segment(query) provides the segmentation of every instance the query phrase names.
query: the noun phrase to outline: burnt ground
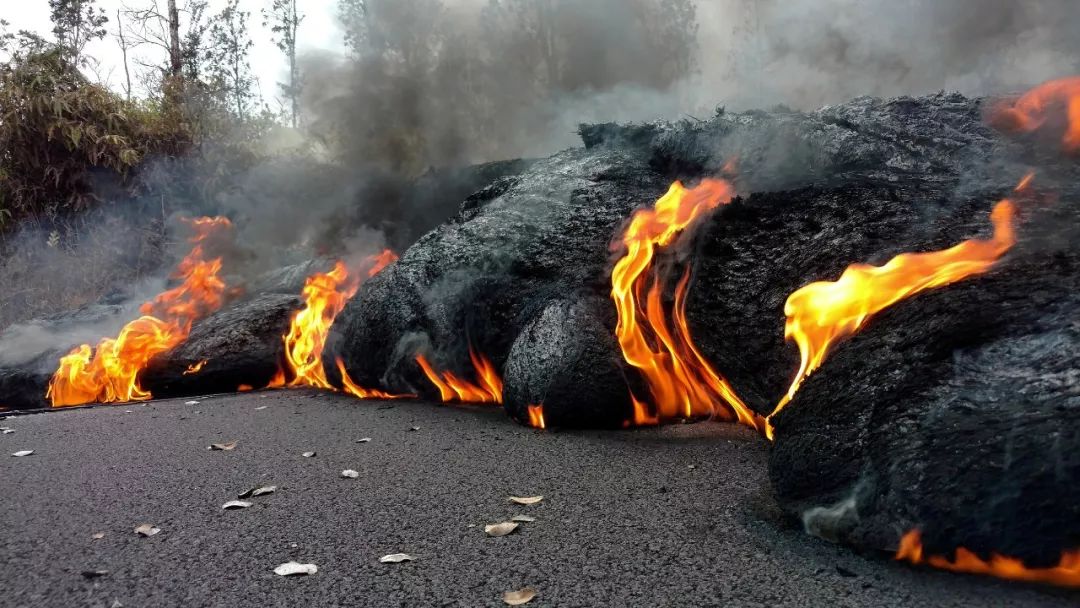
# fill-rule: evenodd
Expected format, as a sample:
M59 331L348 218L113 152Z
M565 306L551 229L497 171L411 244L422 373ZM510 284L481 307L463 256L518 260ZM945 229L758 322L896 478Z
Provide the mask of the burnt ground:
M541 595L529 606L974 606L1073 606L1080 596L1073 592L909 568L878 554L862 555L805 535L781 518L767 490L767 447L756 435L730 425L706 424L627 432L535 432L516 425L498 409L454 409L414 403L359 402L342 397L290 391L206 398L194 406L179 400L10 417L1 423L17 432L0 436L0 605L5 606L269 606L396 605L419 606L499 606L501 592L531 584ZM243 511L222 512L220 506L242 491L263 484L278 484L279 491ZM530 514L538 520L505 538L486 538L481 528L517 514ZM285 579L270 570L289 560L317 563L321 571L312 577ZM506 502L509 495L546 495L538 506L518 507ZM396 565L379 564L380 555L410 552L418 561ZM147 539L131 532L139 523L155 523L163 532ZM239 441L233 452L207 451L210 442ZM90 581L81 572L108 569L108 575ZM355 481L338 477L346 467L361 472ZM33 448L33 456L13 459L8 453Z

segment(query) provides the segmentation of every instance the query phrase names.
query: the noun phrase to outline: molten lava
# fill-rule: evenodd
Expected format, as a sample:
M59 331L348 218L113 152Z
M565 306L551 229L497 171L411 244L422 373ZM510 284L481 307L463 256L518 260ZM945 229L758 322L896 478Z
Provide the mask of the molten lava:
M437 387L443 402L502 404L503 400L502 391L503 387L502 380L489 360L470 347L470 358L478 380L474 383L461 379L451 372L437 372L423 355L417 355L416 360L429 380Z
M954 572L988 575L1006 579L1071 587L1080 587L1080 551L1063 552L1060 562L1056 566L1048 568L1029 568L1019 559L991 553L990 560L985 560L966 548L958 548L954 559L950 560L941 556L924 556L920 530L911 530L903 537L895 558L899 561L906 561L915 565L926 564L933 567Z
M800 367L788 391L769 418L780 412L794 396L806 378L821 366L831 349L838 341L855 333L875 314L902 300L909 298L923 291L947 285L987 271L1016 243L1013 221L1016 211L1013 201L1006 199L996 205L991 215L995 234L989 239L972 239L949 249L935 252L901 254L880 267L863 264L850 265L836 282L813 282L790 295L785 305L785 337L798 345L801 356ZM772 428L770 424L766 430L768 438L772 439ZM1031 179L1025 178L1019 189L1025 188Z
M764 421L743 403L726 380L715 371L694 345L685 315L686 298L690 280L690 269L686 271L677 285L671 310L665 309L663 295L669 279L666 266L656 264L656 255L675 243L679 236L716 208L729 202L735 194L730 182L717 179L705 179L698 186L688 189L677 181L653 207L635 213L620 241L626 252L612 272L612 295L618 314L616 334L626 361L641 372L651 392L653 409L634 395L634 425L649 425L672 419L716 415L725 419L733 419L760 430Z
M1015 100L1003 103L994 108L991 115L991 121L999 128L1006 131L1028 133L1041 129L1052 119L1054 110L1062 110L1064 114L1064 122L1062 142L1065 150L1072 153L1080 153L1080 76L1050 81L1036 87Z
M61 359L59 367L50 381L46 397L54 407L72 406L95 402L108 403L147 400L153 396L139 385L138 375L156 355L168 351L186 339L194 322L219 309L225 301L226 285L219 275L222 265L221 258L206 259L204 245L209 238L231 231L231 223L224 217L186 220L195 233L189 240L193 245L191 252L181 261L171 278L180 281L180 285L159 295L141 307L142 317L127 324L116 338L102 339L94 350L85 343Z

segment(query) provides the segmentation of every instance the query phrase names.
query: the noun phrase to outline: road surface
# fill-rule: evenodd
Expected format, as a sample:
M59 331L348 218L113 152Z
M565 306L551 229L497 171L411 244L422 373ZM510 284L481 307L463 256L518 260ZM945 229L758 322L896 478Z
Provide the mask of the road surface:
M1076 606L1078 593L913 568L810 538L780 517L766 487L767 447L761 439L735 426L709 423L630 432L538 432L515 425L497 408L451 408L411 402L366 402L303 391L282 391L92 408L10 417L0 423L16 432L0 435L0 606L124 606L502 606L502 593L530 585L540 593L530 606ZM251 508L226 512L220 507L243 491L261 485L279 486L275 494L250 499ZM482 527L517 515L536 517L512 535L488 538ZM294 560L319 566L314 576L285 578L272 573L277 565ZM382 564L380 556L402 552L416 557L412 563ZM518 506L507 501L510 495L545 497L537 506ZM160 534L143 538L132 531L143 522L159 527ZM208 451L210 443L238 442L233 451ZM344 468L358 471L358 479L341 478ZM35 450L29 457L8 456L19 450ZM100 570L108 573L92 579L82 573Z

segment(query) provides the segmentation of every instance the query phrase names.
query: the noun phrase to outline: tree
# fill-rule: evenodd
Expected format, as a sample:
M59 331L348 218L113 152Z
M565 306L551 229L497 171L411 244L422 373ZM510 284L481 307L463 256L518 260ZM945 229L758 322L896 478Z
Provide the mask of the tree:
M103 9L95 7L96 0L49 0L50 18L53 24L53 33L66 59L76 65L82 65L84 60L82 54L86 44L92 40L102 38L106 35L105 24L109 21Z
M368 8L366 0L339 0L338 9L338 17L344 28L344 35L346 47L352 51L354 55L358 56L362 54L362 50L367 38L367 26Z
M208 27L204 20L207 0L189 0L179 7L176 0L166 0L163 7L160 0L153 0L140 8L125 7L124 14L128 19L123 31L129 48L146 45L159 49L167 59L162 63L141 63L142 67L150 71L143 73L144 86L150 94L160 90L165 92L167 100L178 104L185 89L183 81L198 82L202 62L206 53L204 39Z
M246 120L250 113L255 96L252 89L256 82L247 59L253 44L248 34L248 20L251 14L238 8L239 0L228 0L224 9L211 20L209 32L210 38L210 48L207 54L210 74L221 94L227 98L237 117L242 121Z
M297 13L297 0L272 0L271 8L262 10L264 27L270 26L275 44L287 57L289 64L289 78L288 82L278 84L283 94L290 104L291 127L296 128L298 124L299 98L302 91L302 86L296 52L297 33L304 16Z

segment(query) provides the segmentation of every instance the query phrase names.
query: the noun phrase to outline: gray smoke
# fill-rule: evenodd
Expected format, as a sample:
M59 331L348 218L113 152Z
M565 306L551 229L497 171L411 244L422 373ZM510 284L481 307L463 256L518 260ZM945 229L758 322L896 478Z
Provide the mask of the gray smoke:
M972 96L1008 92L1080 70L1080 5L1073 0L520 0L368 0L365 11L342 24L357 42L352 55L307 57L308 88L305 103L313 130L358 166L371 164L408 174L436 165L542 155L577 144L575 125L592 121L635 121L708 115L720 104L737 110L785 105L805 110L863 95L887 96L955 90Z

